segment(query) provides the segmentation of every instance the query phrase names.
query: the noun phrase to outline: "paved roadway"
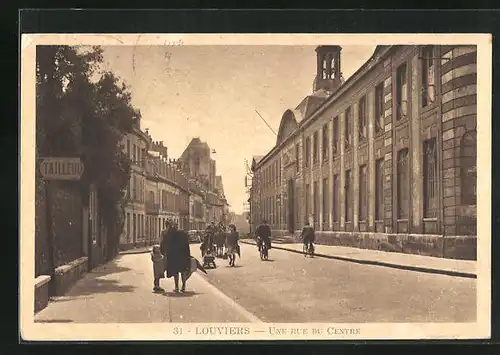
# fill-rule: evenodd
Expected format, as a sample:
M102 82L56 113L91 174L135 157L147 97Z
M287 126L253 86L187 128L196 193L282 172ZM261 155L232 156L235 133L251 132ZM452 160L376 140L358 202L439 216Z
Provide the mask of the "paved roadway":
M421 273L320 258L311 259L295 253L274 249L270 250L270 261L261 261L255 246L241 244L242 258L238 259L234 268L229 267L227 261L218 260L217 268L208 271L208 275L194 274L188 282L186 295L177 295L171 292L173 285L172 279L162 279L162 286L168 291L165 295L152 293L151 264L149 254L124 255L80 280L65 297L60 298L36 316L36 321L67 322L253 322L257 321L270 322L452 322L475 321L476 299L476 280L449 276ZM200 259L199 245L192 245L192 254Z
M302 255L275 249L270 250L270 261L261 261L256 246L242 244L242 259L237 261L237 268L231 268L224 265L208 273L208 280L214 285L264 322L453 322L476 321L476 280L472 279L416 272L321 258L306 258Z

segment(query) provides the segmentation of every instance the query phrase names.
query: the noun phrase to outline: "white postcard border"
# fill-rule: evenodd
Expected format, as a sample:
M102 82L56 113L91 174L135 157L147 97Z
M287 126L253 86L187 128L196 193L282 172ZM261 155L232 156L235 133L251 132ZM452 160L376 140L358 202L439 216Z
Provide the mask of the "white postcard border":
M324 34L23 34L21 40L21 123L20 174L21 178L20 199L20 323L21 335L24 340L243 340L334 340L445 339L488 339L491 333L491 145L492 36L488 34L344 34L340 35ZM35 216L34 212L35 174L35 45L61 44L72 45L266 45L309 45L313 46L333 43L340 45L457 44L477 45L477 58L478 78L477 82L478 184L478 203L477 276L477 319L475 323L321 323L300 324L258 323L194 323L176 324L162 323L140 324L66 324L34 323L34 254ZM277 334L273 329L285 329L286 334Z

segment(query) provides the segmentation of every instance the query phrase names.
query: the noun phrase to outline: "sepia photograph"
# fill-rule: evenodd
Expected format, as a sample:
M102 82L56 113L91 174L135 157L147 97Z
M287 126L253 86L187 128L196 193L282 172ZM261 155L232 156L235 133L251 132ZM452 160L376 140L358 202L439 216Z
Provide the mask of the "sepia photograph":
M354 35L251 35L247 34L201 35L118 34L66 35L22 35L21 51L21 168L20 291L21 331L25 340L251 340L474 339L490 337L491 267L490 205L491 43L490 35L392 35L376 34Z

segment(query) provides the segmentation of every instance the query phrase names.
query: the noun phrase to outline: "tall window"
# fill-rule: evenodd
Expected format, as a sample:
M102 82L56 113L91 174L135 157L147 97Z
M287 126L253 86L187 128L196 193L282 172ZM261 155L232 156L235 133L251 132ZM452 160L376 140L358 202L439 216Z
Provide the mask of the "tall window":
M281 157L278 159L277 170L278 179L277 180L279 185L281 182Z
M127 213L126 216L126 223L127 242L130 242L131 230L131 224L130 217L130 213Z
M352 145L352 141L353 137L352 136L352 118L351 107L348 107L345 112L345 147L348 148Z
M269 204L270 204L271 226L275 227L274 226L275 220L275 211L274 196L272 196L271 198L270 196Z
M422 105L423 107L427 106L431 104L435 101L435 77L434 72L435 68L434 51L434 46L426 46L423 50L422 57L421 62L422 60Z
M299 144L296 144L295 147L295 159L296 165L295 163L296 168L296 172L299 172L300 168L299 164L300 154L300 148Z
M136 177L134 174L132 177L132 200L136 201L137 197L137 184Z
M359 171L359 196L358 213L360 221L366 221L367 217L367 209L368 205L367 196L367 170L366 165L361 165Z
M314 218L314 223L315 229L319 229L319 221L321 217L319 209L319 192L318 181L313 182L313 196L314 208L313 212Z
M396 116L397 120L404 119L407 115L408 92L407 79L407 65L408 64L404 63L397 68L396 96L396 111L397 109Z
M378 133L382 132L384 127L384 84L383 82L376 86L375 91L375 108L374 106L375 111L374 116L375 114L375 132Z
M133 151L132 162L135 164L137 160L137 148L135 144L133 144Z
M406 148L398 151L397 160L397 193L398 215L398 219L408 219L409 201L409 192L410 188L409 184L408 157L408 149Z
M294 228L297 229L299 229L303 222L304 221L300 221L300 212L301 206L299 201L299 197L301 193L301 191L300 187L296 186L295 192L294 201L295 202L293 208L295 212L295 216L294 214L295 220L295 224Z
M127 185L127 199L131 199L131 189L132 181L132 177L130 177Z
M367 126L366 103L366 96L363 96L359 101L358 108L359 106L358 113L358 120L359 128L358 126L360 140L364 140L366 139L368 135Z
M352 171L348 170L345 173L345 221L347 222L351 221L352 213L352 187L351 176L351 172Z
M318 162L319 154L319 144L318 137L318 133L316 130L313 135L313 164L319 163Z
M429 140L424 141L423 148L423 169L424 207L424 218L433 218L437 216L437 190L438 186L437 165L437 158L436 139L434 138Z
M137 217L135 216L137 216L134 212L133 217L133 240L134 244L136 242L137 234Z
M311 141L310 137L307 137L305 143L305 154L304 161L305 167L309 167L310 165L310 155L311 145Z
M130 157L130 142L127 138L126 149L126 153L128 158L130 159L131 155Z
M328 153L329 149L328 138L329 140L328 131L328 124L324 124L323 126L322 133L322 157L323 161L327 161L329 157Z
M310 186L308 183L305 188L304 196L305 200L305 220L309 221L310 209Z
M334 155L340 152L339 139L340 135L339 128L339 118L337 115L333 120L333 153Z
M328 180L329 179L325 178L323 179L323 183L322 190L323 188L322 195L323 196L322 203L323 215L322 219L323 223L328 223L329 221L329 204L328 206L329 197Z
M383 220L384 202L384 196L383 192L384 188L384 158L376 160L375 165L375 220Z
M476 131L468 131L463 135L461 143L461 158L460 162L461 172L461 201L463 205L477 205L477 181L476 177L477 163L477 152Z
M275 165L276 167L275 162L273 162L270 167L270 186L274 186L275 184L275 174L276 172Z
M338 174L333 175L333 199L332 203L333 213L333 221L335 222L339 222L340 218L340 178Z

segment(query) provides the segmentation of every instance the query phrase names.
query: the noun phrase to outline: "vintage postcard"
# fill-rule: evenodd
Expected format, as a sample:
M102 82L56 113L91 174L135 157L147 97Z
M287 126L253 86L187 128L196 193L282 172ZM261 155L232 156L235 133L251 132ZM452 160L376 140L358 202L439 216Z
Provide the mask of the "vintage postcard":
M21 133L20 326L23 340L313 340L486 339L490 337L491 296L490 223L490 145L492 59L490 34L264 34L38 34L21 36Z

